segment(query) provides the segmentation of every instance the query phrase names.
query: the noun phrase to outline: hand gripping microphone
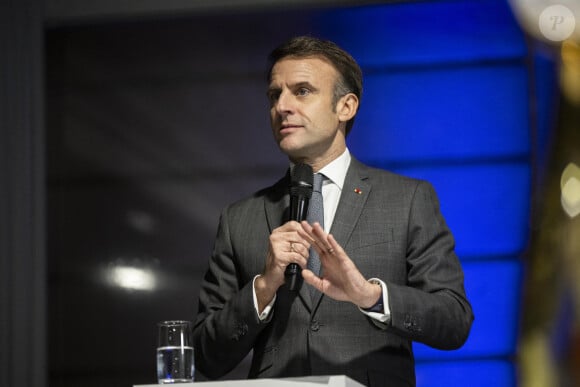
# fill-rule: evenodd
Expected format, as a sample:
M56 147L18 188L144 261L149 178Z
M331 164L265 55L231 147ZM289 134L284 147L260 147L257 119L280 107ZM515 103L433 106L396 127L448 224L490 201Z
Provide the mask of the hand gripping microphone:
M311 166L306 164L296 164L291 172L290 195L290 216L289 220L294 220L300 222L306 219L308 210L309 201L312 196L313 188L313 171ZM285 277L286 283L290 290L296 290L299 279L300 266L295 263L290 263L285 270Z

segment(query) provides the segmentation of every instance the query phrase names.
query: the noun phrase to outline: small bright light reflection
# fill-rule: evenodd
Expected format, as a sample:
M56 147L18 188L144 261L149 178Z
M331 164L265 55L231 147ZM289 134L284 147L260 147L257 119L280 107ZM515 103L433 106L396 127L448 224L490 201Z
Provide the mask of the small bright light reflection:
M130 290L151 291L155 289L156 283L156 279L154 273L150 270L127 266L113 266L109 268L108 276L110 283L115 286Z
M579 214L580 214L580 169L575 163L570 163L563 171L561 179L561 202L563 208L570 218L573 218Z

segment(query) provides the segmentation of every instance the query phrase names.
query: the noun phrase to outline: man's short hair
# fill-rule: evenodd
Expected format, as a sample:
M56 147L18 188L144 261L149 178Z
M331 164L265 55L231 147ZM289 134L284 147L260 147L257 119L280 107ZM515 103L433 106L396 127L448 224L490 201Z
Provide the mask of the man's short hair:
M301 58L316 57L327 61L336 69L339 74L339 79L335 85L333 103L334 107L341 97L349 93L355 94L360 102L362 95L362 72L358 64L352 56L333 42L308 36L301 36L293 38L274 49L269 56L270 66L268 72L268 81L270 81L272 70L275 64L281 60L287 58ZM346 134L349 133L354 123L354 117L346 123Z

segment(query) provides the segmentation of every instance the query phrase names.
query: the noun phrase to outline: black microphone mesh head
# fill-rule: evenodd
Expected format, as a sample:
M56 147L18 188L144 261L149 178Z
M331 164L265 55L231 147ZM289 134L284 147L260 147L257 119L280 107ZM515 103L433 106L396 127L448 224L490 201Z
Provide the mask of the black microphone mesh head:
M304 196L309 198L312 196L313 186L313 170L311 166L307 164L296 164L292 170L291 175L290 194L296 196Z

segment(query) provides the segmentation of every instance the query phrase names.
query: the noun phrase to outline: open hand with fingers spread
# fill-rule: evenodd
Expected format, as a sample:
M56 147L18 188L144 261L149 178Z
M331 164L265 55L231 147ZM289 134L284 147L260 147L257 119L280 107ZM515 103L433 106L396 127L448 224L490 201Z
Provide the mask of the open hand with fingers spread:
M305 282L313 286L323 293L336 300L341 301L348 301L362 308L367 308L373 305L380 296L381 292L381 287L367 281L344 250L330 234L325 233L321 226L317 223L311 226L306 222L301 223L303 228L308 234L311 239L312 247L315 248L319 255L322 269L322 276L320 277L308 269L303 270L302 273Z

